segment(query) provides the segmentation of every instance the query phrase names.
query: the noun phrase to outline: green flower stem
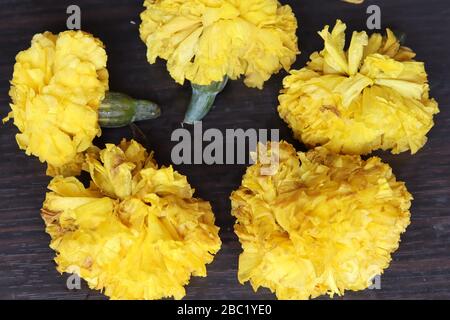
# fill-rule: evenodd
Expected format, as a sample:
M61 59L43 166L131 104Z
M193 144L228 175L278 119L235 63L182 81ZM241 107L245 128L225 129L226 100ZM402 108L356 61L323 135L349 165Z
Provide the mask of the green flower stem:
M104 100L99 108L99 123L102 128L117 128L127 126L134 122L155 119L161 115L161 111L159 106L151 101L134 99L127 95L121 93L111 92L107 92Z
M201 85L197 85L192 83L192 97L187 111L185 116L184 123L188 124L192 124L197 121L201 121L209 112L212 108L215 100L217 96L225 87L228 81L228 77L225 77L222 81L218 82L213 82L212 84L203 86Z

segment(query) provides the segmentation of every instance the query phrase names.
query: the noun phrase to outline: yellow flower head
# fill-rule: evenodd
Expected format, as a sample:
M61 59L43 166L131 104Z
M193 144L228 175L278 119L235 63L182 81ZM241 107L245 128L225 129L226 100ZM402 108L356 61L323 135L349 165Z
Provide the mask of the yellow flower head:
M142 23L140 29L141 37L148 47L147 55L149 62L153 64L158 56L167 61L167 67L171 75L178 83L183 84L186 78L196 85L209 85L213 82L223 80L225 75L234 80L244 74L246 86L262 88L263 83L282 68L289 70L298 52L296 32L297 21L290 7L281 5L277 0L145 0L146 10L141 14Z
M92 140L100 133L97 110L108 88L107 56L102 43L91 35L80 31L66 31L57 35L47 32L34 36L30 48L17 54L10 94L12 101L11 107L12 111L4 121L14 118L14 123L18 128L20 132L16 137L17 143L27 154L39 157L40 161L48 163L48 174L54 176L59 174L68 175L79 173L83 157L81 153L92 146Z
M364 0L342 0L342 1L354 4L360 4L364 2Z
M328 25L319 33L325 44L325 50L311 54L311 60L305 68L293 71L284 81L284 89L280 98L279 113L292 129L296 137L308 145L314 146L321 145L337 153L366 154L378 149L386 150L391 149L394 154L410 150L414 154L427 142L426 135L434 125L433 116L439 112L437 101L429 98L429 88L424 63L413 60L415 54L408 48L402 47L393 33L388 28L386 37L376 33L369 37L365 32L354 32L349 47L345 49L345 35L346 25L338 20L334 28L330 33Z
M64 178L60 176L52 180L42 211L42 215L52 239L51 246L57 253L56 261L59 272L76 273L86 280L91 288L104 291L106 295L114 299L158 299L172 296L180 300L185 294L184 286L188 284L191 276L206 276L206 265L212 262L213 256L220 248L221 244L218 234L219 229L214 224L214 216L209 203L193 197L194 191L183 176L170 168L158 168L156 163L141 145L134 141L128 142L123 141L119 146L109 145L98 153L87 154L86 166L90 173L92 181L89 188L85 188L81 182L74 177Z
M360 156L336 155L321 147L306 153L297 153L291 144L282 141L276 148L271 143L271 149L279 153L279 166L275 176L261 176L261 165L257 164L249 168L238 191L232 193L232 213L237 219L235 229L243 248L239 261L239 282L250 281L255 290L262 286L274 291L279 299L306 299L325 295L344 294L344 290L362 290L369 287L373 278L387 268L391 260L391 254L398 248L400 237L410 222L411 196L403 183L397 182L389 166L376 157L363 161Z

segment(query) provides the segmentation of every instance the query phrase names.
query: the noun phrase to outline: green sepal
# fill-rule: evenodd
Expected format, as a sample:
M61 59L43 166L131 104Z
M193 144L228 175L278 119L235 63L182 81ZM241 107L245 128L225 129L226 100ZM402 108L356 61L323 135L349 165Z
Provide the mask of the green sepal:
M134 99L127 95L122 93L112 92L107 92L105 98L102 102L98 110L100 126L104 128L117 128L127 126L135 122L159 118L161 114L161 110L159 106L151 101Z

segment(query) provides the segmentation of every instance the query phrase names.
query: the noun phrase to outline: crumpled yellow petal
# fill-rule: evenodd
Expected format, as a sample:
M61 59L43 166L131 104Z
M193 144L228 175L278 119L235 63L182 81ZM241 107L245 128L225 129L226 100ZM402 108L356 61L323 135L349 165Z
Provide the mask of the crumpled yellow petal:
M81 153L92 147L92 140L101 133L98 123L98 116L97 111L108 87L108 73L106 68L107 56L102 43L91 35L80 31L66 31L57 35L47 32L34 36L29 49L21 52L17 55L10 92L12 100L11 108L12 110L4 122L12 118L20 132L16 137L17 143L27 154L39 157L40 161L48 164L48 174L53 176L60 175L69 176L80 172L83 159Z
M222 81L226 75L233 80L243 75L246 86L261 88L271 75L283 69L289 70L299 52L296 38L297 21L290 7L281 5L277 0L224 0L220 1L198 0L181 1L177 0L145 0L144 5L146 9L141 15L140 36L147 46L147 55L149 63L154 63L157 57L167 60L167 68L171 75L178 83L183 84L186 79L198 85L208 85L215 81Z
M364 47L368 45L368 35L364 32L354 32L351 40L350 45L348 52L348 58L349 68L348 72L350 76L356 75L359 70L364 53Z
M206 277L206 264L211 263L221 244L210 203L193 197L194 191L188 183L186 178L170 168L159 168L153 158L141 145L134 141L123 141L119 146L109 145L102 151L89 153L84 167L91 172L92 183L88 189L76 178L55 177L52 181L42 209L42 216L52 240L50 245L57 253L56 260L58 272L76 273L86 280L91 288L100 290L113 299L158 299L169 297L180 299L186 295L185 288L192 276Z
M342 0L342 1L354 4L360 4L364 2L364 0Z
M344 51L345 41L345 35L346 25L342 23L337 23L330 34L329 30L329 26L326 26L319 34L324 41L324 45L325 47L322 53L326 64L338 73L348 73L348 62Z
M239 259L239 281L243 283L249 281L255 290L261 287L267 287L281 299L307 299L325 295L343 295L346 290L363 290L370 286L374 277L382 274L391 261L391 255L399 246L400 236L410 223L410 209L412 197L403 183L396 180L389 165L382 163L379 158L373 157L365 161L359 156L337 155L324 148L317 148L306 153L297 153L293 146L285 142L278 143L272 142L267 149L280 155L278 169L273 176L262 175L263 164L257 163L247 170L240 188L231 195L232 213L236 218L235 231L239 238L243 251Z
M413 60L415 55L410 48L402 47L392 31L388 29L385 37L376 33L369 37L365 32L354 32L348 50L345 50L345 24L338 19L331 33L328 25L319 33L324 40L324 50L312 54L306 67L300 70L292 70L290 75L284 80L282 93L279 98L279 113L292 129L296 138L311 146L323 146L336 153L359 154L367 154L377 149L390 150L395 154L410 150L413 154L423 147L427 140L426 135L434 125L433 116L439 112L438 103L429 96L429 86L424 63Z

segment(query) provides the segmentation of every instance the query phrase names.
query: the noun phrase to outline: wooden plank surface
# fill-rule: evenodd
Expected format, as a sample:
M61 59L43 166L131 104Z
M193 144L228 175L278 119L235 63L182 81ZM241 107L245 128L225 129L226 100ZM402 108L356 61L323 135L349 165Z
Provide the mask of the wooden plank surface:
M415 197L412 213L412 222L390 267L382 277L381 290L370 290L346 294L344 299L377 299L450 298L450 89L448 28L450 24L450 4L444 0L396 0L370 1L361 6L347 4L336 0L286 0L294 9L300 24L298 33L302 52L294 66L300 68L314 50L321 49L321 41L316 32L326 24L333 24L338 17L348 23L350 30L365 28L367 4L377 4L382 8L382 27L390 27L407 33L407 44L418 53L418 59L426 62L431 84L431 94L440 102L441 112L436 118L436 126L429 135L430 141L417 155L376 153L392 165L398 178L405 181ZM66 9L69 4L78 4L82 10L82 28L98 36L105 42L109 56L110 85L113 90L156 101L163 106L163 115L161 119L139 125L149 140L147 146L154 151L160 164L169 165L171 151L174 144L170 142L171 132L179 126L191 92L188 85L181 87L170 78L162 61L150 67L145 58L145 47L138 37L139 14L142 10L142 0L83 0L75 1L59 0L0 0L0 115L5 117L9 108L8 90L15 56L19 51L28 48L32 35L46 30L57 32L65 30ZM87 289L85 283L80 291L69 291L65 285L65 277L58 274L52 261L54 254L48 247L49 240L39 213L49 179L44 173L46 168L36 159L27 157L17 148L14 138L17 129L8 123L0 129L0 299L105 299L100 293ZM184 165L175 168L187 176L197 191L197 195L212 202L221 230L223 247L212 265L208 267L209 276L205 279L194 278L187 290L187 299L274 299L273 295L266 289L254 294L249 285L243 286L238 283L236 273L240 246L232 230L234 220L230 214L229 194L239 186L246 166L230 166ZM231 82L217 101L216 108L204 121L204 127L224 130L228 128L277 128L281 130L281 138L294 143L290 131L276 114L277 98L284 72L271 78L262 91L247 88L239 81ZM122 137L131 138L132 134L129 128L117 130L106 130L99 143L118 142ZM299 150L303 148L299 143L295 143Z

